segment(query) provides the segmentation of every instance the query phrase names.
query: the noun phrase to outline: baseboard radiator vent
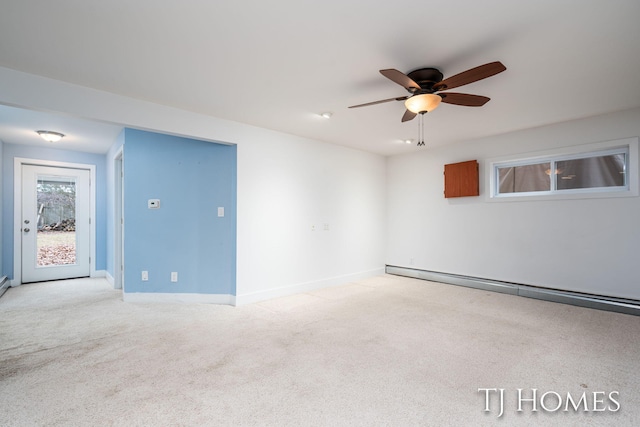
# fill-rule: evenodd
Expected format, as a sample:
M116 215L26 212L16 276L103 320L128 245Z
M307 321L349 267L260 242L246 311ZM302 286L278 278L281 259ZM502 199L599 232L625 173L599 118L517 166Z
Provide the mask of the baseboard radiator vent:
M386 265L386 273L401 276L485 290L554 302L596 309L640 316L640 301L608 297L543 288L532 286L453 274Z
M10 286L10 282L5 275L1 278L0 279L0 297L3 295Z

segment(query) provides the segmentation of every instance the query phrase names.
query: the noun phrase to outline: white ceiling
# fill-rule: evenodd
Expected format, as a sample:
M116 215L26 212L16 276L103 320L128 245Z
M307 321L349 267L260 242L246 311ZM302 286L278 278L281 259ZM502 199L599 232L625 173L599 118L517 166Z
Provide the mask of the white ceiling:
M400 123L404 108L399 101L352 110L347 106L408 94L404 89L377 73L380 68L395 68L403 72L428 66L439 68L446 77L497 59L507 66L505 73L453 90L492 97L484 107L472 108L444 104L424 117L427 147L476 138L640 106L639 0L543 0L529 1L497 0L425 0L365 1L247 0L243 1L95 0L23 0L2 2L0 17L0 66L222 118L387 155L424 149L403 144L401 139L418 137L418 120ZM17 144L12 126L27 126L13 114L11 120L2 120L0 139ZM73 136L75 125L67 118L68 130L54 129ZM318 113L333 111L332 119L322 119ZM81 144L63 147L92 151ZM46 126L28 122L30 131Z
M94 153L106 153L123 128L112 124L107 124L56 114L27 110L0 105L0 140L10 143L28 145L40 147L80 151ZM47 142L36 133L37 130L49 130L59 132L65 135L59 142L53 143Z

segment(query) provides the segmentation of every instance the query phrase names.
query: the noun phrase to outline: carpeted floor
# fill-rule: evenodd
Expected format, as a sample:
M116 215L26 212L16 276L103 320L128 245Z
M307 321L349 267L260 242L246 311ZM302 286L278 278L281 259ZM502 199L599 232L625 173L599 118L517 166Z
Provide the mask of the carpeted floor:
M120 292L112 290L103 278L32 284L10 289L0 300L0 426L353 426L590 425L633 426L640 420L640 317L594 310L394 276L385 275L349 284L240 307L209 305L122 303ZM526 399L536 394L536 412L531 401L522 400L522 412L518 412L518 388ZM503 416L500 412L499 391L478 391L487 388L504 389Z

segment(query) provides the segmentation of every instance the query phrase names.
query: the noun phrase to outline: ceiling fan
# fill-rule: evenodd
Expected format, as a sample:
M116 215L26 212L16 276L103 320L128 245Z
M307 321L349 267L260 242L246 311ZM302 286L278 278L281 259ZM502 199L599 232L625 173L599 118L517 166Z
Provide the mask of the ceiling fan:
M393 101L405 101L406 111L402 118L402 123L411 120L418 114L423 114L433 110L442 102L457 105L475 107L483 106L491 99L484 96L460 93L445 92L444 91L465 85L493 76L507 69L500 61L495 61L470 69L443 80L443 75L437 68L421 68L405 74L395 69L386 69L380 70L381 74L396 83L404 87L411 95L392 98L351 106L348 108L356 108Z

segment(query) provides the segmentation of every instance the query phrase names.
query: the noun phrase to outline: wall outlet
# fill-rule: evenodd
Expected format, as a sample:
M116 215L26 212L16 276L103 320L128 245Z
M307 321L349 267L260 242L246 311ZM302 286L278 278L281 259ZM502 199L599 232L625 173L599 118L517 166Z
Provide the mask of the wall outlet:
M148 281L149 277L148 275L148 271L142 271L141 274L141 280L144 281Z
M176 272L171 272L171 282L178 282L178 273Z

